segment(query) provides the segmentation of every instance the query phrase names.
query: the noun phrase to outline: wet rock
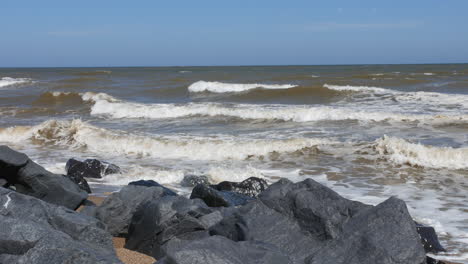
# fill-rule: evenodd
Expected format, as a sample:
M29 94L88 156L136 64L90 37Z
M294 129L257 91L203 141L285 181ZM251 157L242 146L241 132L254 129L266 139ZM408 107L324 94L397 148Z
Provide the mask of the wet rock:
M117 258L112 243L111 236L103 229L104 225L96 219L79 214L64 207L54 205L4 188L0 188L0 220L2 224L0 228L0 263L36 263L40 264L59 263L121 263Z
M405 203L397 198L392 197L384 202L372 208L361 211L344 224L342 233L335 239L330 240L323 244L320 249L316 249L306 261L307 264L333 264L337 263L358 264L373 264L377 263L388 264L408 264L423 263L425 260L425 252L419 240L415 225L407 210Z
M362 210L373 207L359 202L349 200L342 197L331 189L326 187L311 179L307 179L301 182L293 183L286 179L283 179L271 185L268 189L261 193L258 197L264 204L282 214L290 217L296 219L302 229L308 232L314 237L321 240L325 240L335 238L340 234L343 224Z
M445 250L438 240L438 237L433 227L423 225L416 222L415 222L418 234L419 234L421 241L422 244L426 252L431 253L436 253L440 252L445 251Z
M229 191L241 194L255 198L259 194L265 190L268 186L267 182L263 179L255 177L251 177L241 182L236 182L224 181L216 185L212 185L210 186L219 191Z
M138 210L139 206L148 201L158 200L167 195L165 189L161 187L150 187L130 185L124 187L118 192L113 193L104 200L101 205L96 208L93 215L107 225L107 230L114 236L127 236L129 226L134 213Z
M8 181L6 179L0 178L0 187L7 187L8 185Z
M202 216L211 213L212 209L208 208L204 202L198 199L191 200L181 196L165 196L158 200L149 201L135 212L131 222L125 247L154 257L158 259L166 255L166 249L173 249L181 246L192 240L196 240L208 236L208 232L203 224L199 219Z
M87 197L87 193L80 189L78 185L69 179L60 175L54 174L48 171L28 158L25 154L17 152L6 146L0 146L0 176L7 181L9 188L14 189L18 192L35 197L50 203L64 206L71 209L76 209Z
M106 175L111 174L120 173L120 168L116 165L94 159L88 159L81 161L74 159L69 159L66 164L65 168L68 176L73 177L99 178L101 178Z
M443 261L437 260L433 258L426 256L426 262L422 263L425 264L451 264L451 263ZM454 262L453 264L455 264Z
M69 179L78 185L80 189L86 191L87 193L91 193L91 189L86 180L83 176L76 174L72 175L62 175L65 177Z
M134 181L129 183L128 185L142 186L149 187L160 187L164 189L165 193L163 194L168 195L176 196L177 194L172 190L163 186L160 184L152 180L140 180L138 181Z
M243 205L255 199L248 196L232 192L224 191L219 191L209 186L203 184L199 184L193 188L190 199L198 198L203 200L209 207L215 207L226 206L224 207Z
M208 185L209 184L209 180L207 176L189 175L185 175L183 179L180 184L184 187L193 187L199 184L204 184Z
M289 264L293 263L290 258L272 246L263 243L255 242L235 242L220 236L211 236L187 244L183 247L176 250L169 250L166 258L162 259L157 263L170 264L191 264L195 263L214 264L243 264L252 263L285 264Z

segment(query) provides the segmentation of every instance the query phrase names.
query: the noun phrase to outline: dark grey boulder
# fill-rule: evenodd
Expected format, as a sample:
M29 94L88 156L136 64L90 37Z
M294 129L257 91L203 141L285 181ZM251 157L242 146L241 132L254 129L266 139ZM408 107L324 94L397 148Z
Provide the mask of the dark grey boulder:
M164 194L167 195L175 196L178 194L172 190L152 180L137 180L139 181L134 181L127 184L130 185L140 186L151 187L160 187L164 189Z
M0 263L33 263L38 264L71 263L121 263L115 255L111 237L104 229L104 225L96 219L82 215L64 207L54 205L4 188L0 188L0 244Z
M18 192L35 197L50 203L64 206L71 209L76 209L88 196L86 192L80 189L78 185L69 179L60 175L54 174L46 170L42 167L31 160L25 155L15 151L6 146L0 146L0 176L8 181L7 185Z
M267 182L263 179L256 177L251 177L241 182L236 182L224 181L219 183L215 185L211 185L211 187L219 191L229 191L241 194L255 198L259 194L265 190L268 186Z
M272 264L289 264L293 263L289 257L270 245L258 242L235 242L220 236L211 236L189 243L182 247L175 250L169 250L166 257L157 262L165 264L261 264L265 263Z
M6 179L0 178L0 187L7 187L8 185L8 181Z
M202 176L194 175L185 175L182 181L180 182L181 186L186 187L193 187L199 184L204 184L208 185L209 184L209 180L207 176L201 175Z
M299 224L294 219L279 213L263 204L262 202L257 200L236 209L233 213L229 214L221 221L210 228L210 234L223 236L235 241L260 241L272 245L288 254L295 263L303 263L304 259L310 255L312 249L319 247L320 241L308 235L308 233L302 230Z
M261 193L258 197L264 204L282 214L290 217L296 219L302 229L310 233L314 237L323 240L335 238L341 233L341 228L346 222L360 211L373 207L359 202L349 200L344 198L332 190L311 179L307 179L301 182L293 183L286 179L282 179L268 187L268 189Z
M105 198L101 205L94 209L90 209L89 214L94 210L94 216L106 224L108 231L114 236L127 236L129 225L134 213L138 210L139 206L148 201L158 200L166 195L166 190L161 187L150 187L130 185L123 187L119 192L118 191Z
M423 225L419 223L415 222L418 234L419 234L421 241L422 244L426 252L432 253L436 253L441 252L446 250L443 247L440 243L437 235L433 227Z
M116 165L94 159L88 159L81 161L74 159L69 159L66 164L65 168L68 175L74 177L98 178L101 178L106 175L120 173L120 168Z
M246 204L250 201L255 200L248 196L232 192L224 191L219 191L211 187L204 184L199 184L194 187L191 194L190 199L198 198L203 200L208 206L212 207L216 207L225 206L225 207L242 205Z
M407 210L405 203L397 198L392 197L384 202L372 208L361 211L344 224L342 233L336 239L330 240L323 244L319 249L315 249L311 256L306 260L306 264L334 264L338 263L357 264L417 264L425 262L425 252L420 242L416 227Z
M185 244L193 239L199 239L209 235L202 221L198 220L202 216L213 212L204 202L198 199L191 200L181 196L165 196L158 200L148 202L137 210L133 216L126 241L125 248L143 253L154 257L158 259L166 255L165 249L170 248L175 248ZM166 245L170 240L170 244Z
M91 193L91 189L86 180L83 176L76 174L74 175L62 175L65 177L69 179L78 185L80 189L81 189L87 192L87 193Z

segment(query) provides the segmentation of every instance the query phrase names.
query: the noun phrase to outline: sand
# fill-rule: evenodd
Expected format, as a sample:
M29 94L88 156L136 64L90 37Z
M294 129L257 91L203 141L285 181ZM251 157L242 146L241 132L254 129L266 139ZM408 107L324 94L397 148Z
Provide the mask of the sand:
M128 264L152 264L157 261L152 257L135 251L129 250L124 248L125 238L118 237L114 237L113 242L116 253L118 257L123 263ZM106 197L100 197L89 195L88 199L97 205L101 204ZM81 205L77 210L78 211L83 210Z

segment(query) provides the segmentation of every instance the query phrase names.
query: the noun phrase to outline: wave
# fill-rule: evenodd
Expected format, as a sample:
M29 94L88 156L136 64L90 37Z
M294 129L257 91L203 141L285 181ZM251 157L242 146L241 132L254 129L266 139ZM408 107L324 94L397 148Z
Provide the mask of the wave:
M35 126L19 126L0 129L0 141L16 143L28 141L38 144L50 144L68 147L75 149L85 149L94 153L119 154L141 157L148 157L168 159L177 159L182 158L190 160L224 160L228 159L243 160L252 156L264 156L274 152L292 152L302 149L325 144L332 144L333 142L327 139L305 138L300 138L280 140L270 139L240 139L235 137L209 138L203 137L136 135L125 132L104 129L79 120L49 120Z
M220 82L215 82L199 81L190 85L188 88L189 91L194 93L199 92L225 93L242 92L258 88L265 89L287 89L291 88L296 87L296 85L286 84L260 84L256 83L248 84L224 83Z
M325 84L324 87L331 90L338 91L363 92L369 92L375 94L384 94L393 95L392 99L400 102L405 101L411 103L433 105L460 105L464 107L468 107L468 95L462 94L449 94L433 92L418 91L416 92L406 92L387 89L378 87L358 86L353 86L345 85L347 86L331 85Z
M26 78L18 78L4 77L0 79L0 87L4 87L9 86L21 84L28 83L32 82L32 79Z
M431 115L403 114L384 112L369 112L343 107L338 108L323 106L316 107L304 106L268 105L240 104L229 105L217 103L198 103L176 104L147 104L133 103L122 101L108 101L117 99L112 97L102 96L110 100L97 100L91 109L91 115L103 115L112 118L145 118L152 119L175 118L197 116L206 116L210 117L219 116L224 116L245 119L253 119L276 120L299 122L305 122L329 120L348 120L371 121L415 121L428 122L449 123L454 122L456 123L468 121L468 115Z
M468 169L468 148L460 148L442 147L428 146L409 142L403 139L394 137L385 136L376 141L376 148L380 155L383 155L393 162L400 164L408 164L416 166L435 168L464 169Z

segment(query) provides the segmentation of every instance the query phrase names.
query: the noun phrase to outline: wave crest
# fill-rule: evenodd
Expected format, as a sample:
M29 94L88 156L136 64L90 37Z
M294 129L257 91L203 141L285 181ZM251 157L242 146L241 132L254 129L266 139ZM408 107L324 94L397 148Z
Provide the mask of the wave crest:
M409 142L403 139L394 137L385 136L376 141L376 148L380 155L387 157L390 160L398 164L407 164L426 167L435 168L464 169L468 169L468 148L460 148L442 147L428 146Z
M0 87L4 87L9 86L21 84L28 83L32 82L32 79L26 78L18 78L4 77L0 79Z
M286 84L260 84L256 83L248 84L224 83L220 82L215 82L199 81L190 85L188 88L189 91L194 93L199 92L225 93L242 92L258 88L265 89L287 89L291 88L296 87L296 85Z
M35 126L12 127L0 129L0 141L18 143L27 140L40 144L53 144L74 148L83 148L94 153L115 153L119 154L168 159L177 159L182 158L192 160L224 160L228 159L241 160L254 156L264 156L274 152L293 152L305 148L334 143L327 139L305 138L298 138L281 140L259 139L240 139L233 137L212 138L198 137L134 135L121 131L113 131L97 127L80 120L49 120Z

